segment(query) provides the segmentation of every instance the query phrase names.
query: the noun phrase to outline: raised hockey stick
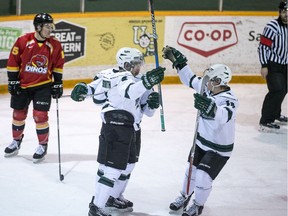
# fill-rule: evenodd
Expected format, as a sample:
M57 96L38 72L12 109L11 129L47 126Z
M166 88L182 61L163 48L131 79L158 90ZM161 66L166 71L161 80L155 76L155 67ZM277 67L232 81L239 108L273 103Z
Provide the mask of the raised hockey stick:
M58 94L56 97L56 106L57 122L57 127L58 143L58 156L59 172L59 177L60 181L63 181L64 180L64 176L61 171L61 159L60 144L60 134L59 119L59 111L58 98Z
M160 67L159 66L158 50L157 37L158 37L156 33L156 26L155 19L154 8L154 4L153 0L148 0L148 3L150 7L151 16L152 26L153 33L154 45L154 52L156 68ZM161 127L161 131L165 131L164 111L163 106L162 92L161 88L161 85L159 82L158 87L159 98L160 106L160 115Z
M186 189L188 195L189 193L190 187L190 183L192 175L192 169L194 157L194 154L196 145L196 141L198 129L199 123L200 113L199 109L197 112L195 128L193 142L190 152L190 158L188 174L187 179L188 177L187 183L187 185ZM200 94L203 95L205 88L206 83L209 81L209 77L208 76L204 74L203 78L202 76L202 81L201 85ZM183 207L185 210L188 204L188 202L187 205Z

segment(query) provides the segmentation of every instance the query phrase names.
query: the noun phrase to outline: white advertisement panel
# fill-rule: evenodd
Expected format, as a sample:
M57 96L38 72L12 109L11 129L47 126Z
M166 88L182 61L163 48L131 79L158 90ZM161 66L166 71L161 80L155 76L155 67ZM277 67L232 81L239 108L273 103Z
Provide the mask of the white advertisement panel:
M258 59L257 47L258 47L260 36L266 24L275 17L237 16L185 16L181 17L177 16L167 16L165 23L165 44L179 49L188 59L188 63L196 73L200 73L211 64L220 63L224 63L230 66L234 74L259 74L260 66Z

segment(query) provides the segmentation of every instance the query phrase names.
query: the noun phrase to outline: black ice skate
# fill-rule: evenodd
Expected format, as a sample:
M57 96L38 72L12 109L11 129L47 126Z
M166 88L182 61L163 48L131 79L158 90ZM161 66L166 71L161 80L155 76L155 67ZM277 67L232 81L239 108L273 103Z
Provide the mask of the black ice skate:
M183 216L196 216L201 215L201 214L203 210L204 206L201 206L196 203L195 200L194 201L193 205L188 208L188 210L185 210L182 215Z
M4 157L5 156L6 157L10 157L18 155L19 150L21 146L22 141L24 136L24 134L22 134L22 137L18 140L13 140L11 144L7 147L6 147L4 151L5 153Z
M94 199L94 197L93 195L91 202L89 204L89 209L88 216L111 216L110 214L104 211L104 209L97 206L93 203Z
M259 131L262 132L268 133L272 132L276 132L277 133L280 128L281 127L277 124L270 122L272 123L264 123L260 124Z
M33 156L33 163L38 163L44 160L45 158L46 153L47 155L47 144L42 144L37 147L35 152Z
M286 116L282 115L280 115L280 117L276 119L277 123L281 124L282 126L282 124L285 125L287 124L288 120L288 118Z
M120 200L121 199L117 199L111 196L110 196L106 204L106 208L110 210L111 211L128 212L132 212L133 210L133 208L132 207L128 207L126 203L125 202Z
M117 199L123 202L128 206L126 207L133 207L134 203L133 205L133 202L128 200L123 197L123 195L122 195L118 198Z
M178 211L184 209L185 209L189 202L192 194L190 196L186 196L181 193L181 196L177 197L174 202L171 203L169 207L171 211L169 212L172 213L174 212L172 211Z

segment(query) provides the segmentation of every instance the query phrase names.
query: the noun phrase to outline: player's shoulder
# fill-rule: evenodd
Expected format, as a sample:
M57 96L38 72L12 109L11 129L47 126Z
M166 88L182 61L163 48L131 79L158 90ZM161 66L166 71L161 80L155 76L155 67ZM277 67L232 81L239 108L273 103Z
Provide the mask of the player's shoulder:
M114 77L115 75L118 71L114 68L108 68L110 69L105 69L101 71L99 71L96 75L97 78L101 78L105 76L108 77Z
M50 36L50 38L48 38L48 39L50 43L61 44L60 40L56 37L54 36Z
M225 99L226 97L226 99L237 100L237 98L233 91L232 91L230 87L229 86L227 90L222 92L219 94L217 95L220 97Z
M27 33L23 34L18 37L18 40L24 41L28 41L34 39L34 34L32 31L31 33Z

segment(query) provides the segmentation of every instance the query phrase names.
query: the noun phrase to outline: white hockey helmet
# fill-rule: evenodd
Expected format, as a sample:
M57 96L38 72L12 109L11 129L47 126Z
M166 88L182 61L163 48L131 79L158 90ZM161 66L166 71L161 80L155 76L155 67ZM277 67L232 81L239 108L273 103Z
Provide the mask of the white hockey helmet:
M116 55L116 60L119 67L123 68L128 71L130 71L135 65L140 64L142 65L144 61L143 55L138 49L134 48L126 47L122 47L124 48L119 49Z
M226 86L230 81L232 77L232 72L230 68L226 65L222 64L215 64L211 66L205 71L205 75L207 75L209 76L209 80L213 80L220 79L221 81L219 85L222 86Z

